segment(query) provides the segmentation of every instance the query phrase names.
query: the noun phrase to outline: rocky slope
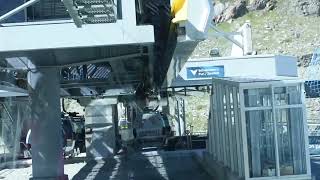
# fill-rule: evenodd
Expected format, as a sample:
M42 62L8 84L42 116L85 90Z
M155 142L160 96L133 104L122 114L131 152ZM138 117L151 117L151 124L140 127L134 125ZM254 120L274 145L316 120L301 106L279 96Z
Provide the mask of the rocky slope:
M295 56L299 58L298 67L300 77L304 78L309 74L306 71L310 61L311 55L316 48L320 48L320 0L280 0L276 1L270 0L254 0L246 1L247 12L241 17L229 17L236 14L232 8L239 8L239 4L245 2L242 0L239 1L225 0L223 1L215 1L215 13L216 17L220 18L217 24L217 28L225 32L229 32L236 31L245 21L250 21L253 29L253 46L258 54L281 54ZM209 51L214 48L218 48L222 56L228 56L231 52L231 43L222 38L213 36L210 32L208 40L201 42L192 55L193 58L204 57L209 57ZM318 99L307 99L307 119L320 119L320 100ZM193 119L189 121L207 123L201 115L207 107L200 108L194 107L196 109L191 109L187 117L199 117L197 121ZM196 104L202 97L191 99L189 104ZM270 8L265 4L272 1L274 7ZM199 110L198 116L195 110ZM200 127L206 127L202 123ZM246 10L240 9L241 13ZM320 78L320 70L319 72L319 80ZM207 102L202 103L207 105Z
M250 21L253 29L253 42L255 50L260 54L286 54L300 57L307 54L311 54L315 48L320 46L320 25L319 27L320 18L313 13L309 12L311 15L305 16L293 1L301 1L299 0L279 0L273 10L258 10L250 11L243 16L235 19L230 19L224 22L216 24L220 30L227 32L235 31L246 21ZM197 48L193 54L194 57L198 57L209 56L208 50L216 47L220 49L221 55L226 56L230 54L231 48L230 43L223 39L210 34L209 39L201 43ZM222 3L216 3L217 6ZM248 5L249 10L251 6Z

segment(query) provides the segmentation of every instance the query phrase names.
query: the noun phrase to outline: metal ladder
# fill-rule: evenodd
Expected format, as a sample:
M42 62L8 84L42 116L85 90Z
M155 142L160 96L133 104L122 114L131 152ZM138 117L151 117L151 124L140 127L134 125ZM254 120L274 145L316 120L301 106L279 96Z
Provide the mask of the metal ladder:
M117 5L114 0L62 0L70 15L74 21L77 27L82 27L83 24L92 24L111 23L115 23L117 20Z

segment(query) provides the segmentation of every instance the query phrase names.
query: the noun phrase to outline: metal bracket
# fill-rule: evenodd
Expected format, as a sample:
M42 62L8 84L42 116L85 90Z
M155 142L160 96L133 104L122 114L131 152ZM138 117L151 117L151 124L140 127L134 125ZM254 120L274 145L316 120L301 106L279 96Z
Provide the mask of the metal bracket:
M232 48L234 52L238 52L239 53L238 47L241 49L242 53L242 55L248 55L253 53L252 38L252 33L251 26L250 22L246 22L237 32L226 33L221 31L215 26L211 24L211 28L215 31L216 31L216 36L221 36L228 40L229 41L231 41L235 46Z
M216 34L215 35L220 37L220 36L230 41L242 49L244 48L242 42L240 42L235 39L234 38L235 35L243 35L239 32L234 32L226 33L221 31L215 26L211 24L210 28L211 27L215 32L216 30Z
M63 3L65 7L66 7L69 14L74 21L75 25L79 28L81 28L83 23L82 22L82 21L78 14L78 9L74 6L73 1L73 0L62 0Z

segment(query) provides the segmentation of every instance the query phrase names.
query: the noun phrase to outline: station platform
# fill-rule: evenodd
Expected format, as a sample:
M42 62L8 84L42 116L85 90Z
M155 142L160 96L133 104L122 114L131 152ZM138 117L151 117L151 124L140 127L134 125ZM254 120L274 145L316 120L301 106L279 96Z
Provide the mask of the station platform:
M80 179L93 180L107 179L114 180L157 180L167 180L171 179L178 180L210 180L212 179L202 168L193 155L198 154L202 151L175 151L171 152L159 151L151 151L147 152L135 152L126 158L122 156L116 156L113 158L90 161L86 162L84 157L78 157L65 161L65 174L68 174L69 179L80 180ZM31 161L26 159L25 163L18 162L22 165L12 169L4 169L0 171L0 179L13 180L29 179L32 173Z

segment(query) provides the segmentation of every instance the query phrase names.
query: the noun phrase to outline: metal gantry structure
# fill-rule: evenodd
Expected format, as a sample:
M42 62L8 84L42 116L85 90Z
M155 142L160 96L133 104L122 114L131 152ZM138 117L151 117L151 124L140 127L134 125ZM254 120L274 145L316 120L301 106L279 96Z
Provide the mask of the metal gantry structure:
M175 78L179 69L178 64L184 64L198 43L205 39L212 19L211 1L207 0L191 1L176 1L172 2L159 0L66 0L62 1L50 0L34 0L26 2L18 0L1 2L1 8L7 5L8 9L1 9L5 15L0 17L2 23L0 29L0 56L1 68L11 72L18 72L24 74L18 79L23 81L28 91L30 110L31 137L36 140L32 141L32 178L39 179L68 179L64 172L61 137L60 106L60 96L78 98L80 103L86 107L85 116L88 120L86 126L91 127L93 140L87 148L90 152L93 158L101 158L113 154L115 138L114 132L117 112L114 107L124 97L136 95L137 104L141 106L145 105L145 98L149 92L157 91L163 85ZM105 135L103 140L93 139L101 133ZM12 84L17 85L18 76L14 75ZM97 114L99 108L104 109L105 114Z
M49 0L31 0L4 15L0 19L10 21L9 17L24 10L21 22L3 23L0 27L0 65L3 70L18 72L23 71L23 80L28 86L28 92L14 86L14 96L29 96L31 132L36 141L32 141L33 179L67 179L64 169L62 154L60 111L60 97L71 97L79 99L79 103L85 107L86 127L90 127L92 131L88 138L88 155L92 158L104 158L114 154L117 123L117 104L121 101L134 101L134 105L140 108L147 104L146 97L163 88L171 88L176 86L176 79L188 80L188 72L182 69L198 43L206 38L211 22L211 0L168 1L156 0L65 0L61 2ZM209 124L208 159L222 164L230 169L229 174L236 173L239 177L247 179L310 179L310 170L305 121L305 113L302 82L294 80L276 80L276 76L296 76L295 60L290 57L259 56L255 57L269 66L263 66L248 74L252 77L258 74L262 76L272 76L271 80L255 79L216 79L212 82L209 76L203 83L211 86L212 92ZM254 66L248 59L241 57L230 60L224 61L223 67L216 68L217 64L210 64L211 68L189 69L195 72L209 71L214 74L229 76L231 72L240 74L245 72L238 70L241 62ZM185 115L182 109L185 103L177 102L177 111L180 130L180 135L185 134ZM242 54L251 54L252 46L239 44ZM251 26L246 24L243 31L247 35L239 38L251 39ZM47 7L51 2L54 6L51 15ZM285 64L289 69L281 69ZM294 142L300 146L293 146ZM65 8L69 11L60 11Z

